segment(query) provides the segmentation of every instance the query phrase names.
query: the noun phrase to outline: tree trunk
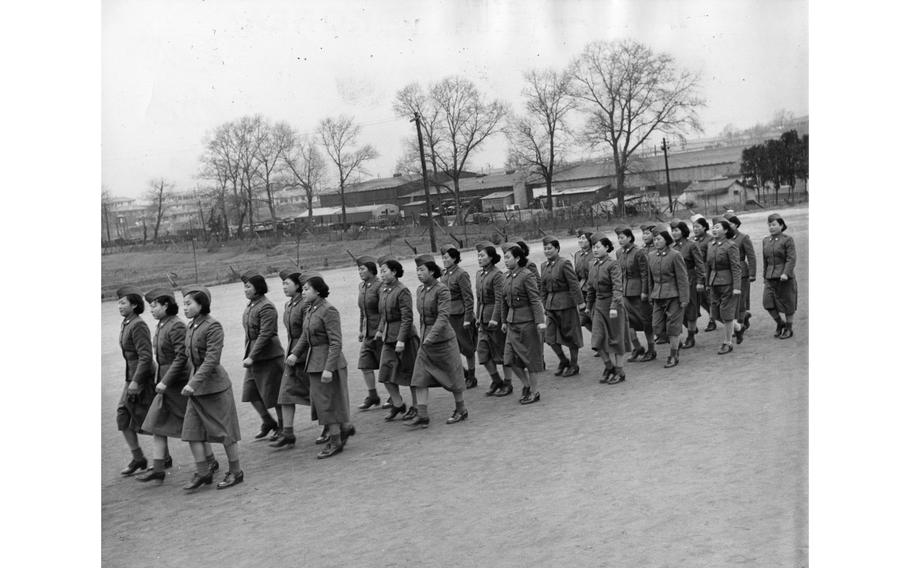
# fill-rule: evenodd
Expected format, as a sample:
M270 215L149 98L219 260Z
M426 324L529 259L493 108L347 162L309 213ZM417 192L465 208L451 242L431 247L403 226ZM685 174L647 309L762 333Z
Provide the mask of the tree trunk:
M460 197L459 176L453 178L454 193L455 201L455 210L456 221L460 223L461 221L461 202ZM432 222L432 218L430 221Z

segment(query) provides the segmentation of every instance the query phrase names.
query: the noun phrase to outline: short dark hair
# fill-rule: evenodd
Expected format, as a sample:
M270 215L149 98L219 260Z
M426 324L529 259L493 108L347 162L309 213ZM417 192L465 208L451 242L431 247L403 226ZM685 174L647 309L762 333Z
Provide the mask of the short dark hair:
M625 227L617 231L617 235L626 235L634 244L635 240L635 237L631 229L627 227Z
M363 266L370 272L374 275L378 274L378 269L376 263L371 261L368 261L360 263L360 266Z
M305 281L313 289L314 289L321 298L326 298L329 294L329 288L327 284L324 279L320 276L312 276Z
M142 296L138 294L129 294L125 296L125 297L129 303L134 306L133 310L134 314L138 315L143 313L145 308L145 304L144 300Z
M683 240L689 237L690 232L689 228L685 222L679 221L681 222L673 223L671 224L671 228L678 228L682 235Z
M257 295L265 295L268 291L268 287L264 277L258 274L252 276L247 279L247 281L255 290Z
M518 259L518 265L521 267L525 267L528 262L526 249L519 244L516 244L506 249L503 253L508 252L514 257Z
M211 303L209 297L201 291L193 291L188 293L188 297L192 298L200 307L200 313L204 315L210 313L210 307Z
M389 259L382 263L386 265L389 270L394 273L397 278L401 278L404 273L403 266L398 261L393 259Z
M429 272L433 275L433 277L438 279L441 276L442 272L441 268L437 265L435 261L428 261L422 264L422 266L425 266Z
M496 265L501 259L501 258L496 249L495 246L487 246L482 248L482 249L491 260L491 264Z
M607 252L611 252L614 250L614 246L611 240L608 237L604 236L594 242L600 242L607 250ZM593 247L593 242L592 245Z
M694 222L694 224L698 224L702 225L705 230L711 229L708 220L704 217L698 217Z
M461 259L461 255L459 250L453 247L449 247L448 249L444 251L444 254L448 254L449 257L454 260L456 264L460 263Z
M727 239L731 239L736 235L735 230L730 223L726 220L721 219L715 224L720 224L724 230L725 236Z
M153 300L159 304L167 304L166 311L166 315L176 315L178 312L178 307L173 298L166 296L159 296Z

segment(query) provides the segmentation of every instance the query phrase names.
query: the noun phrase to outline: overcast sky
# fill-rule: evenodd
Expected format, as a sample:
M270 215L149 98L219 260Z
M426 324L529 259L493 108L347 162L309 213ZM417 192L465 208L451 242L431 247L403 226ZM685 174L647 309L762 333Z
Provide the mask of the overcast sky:
M488 97L502 98L519 110L523 71L533 68L564 68L590 41L632 38L673 55L681 66L700 72L707 106L700 112L706 135L715 135L729 122L741 128L768 121L778 108L808 115L808 12L804 0L632 1L542 1L424 0L389 2L345 1L137 1L127 0L102 3L102 181L114 195L140 196L150 178L163 176L174 180L181 191L193 187L205 136L221 123L256 112L274 120L284 120L302 132L312 132L321 118L347 113L363 126L361 142L374 144L381 156L367 165L373 177L391 175L402 152L402 138L413 135L413 125L395 117L391 107L395 92L413 80L425 84L453 74L467 76ZM502 166L506 156L506 142L501 138L489 141L471 161L473 169Z

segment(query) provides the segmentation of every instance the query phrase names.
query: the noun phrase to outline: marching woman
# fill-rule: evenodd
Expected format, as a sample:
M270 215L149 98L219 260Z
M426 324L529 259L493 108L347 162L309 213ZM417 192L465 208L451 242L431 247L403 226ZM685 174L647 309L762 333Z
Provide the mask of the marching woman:
M692 228L693 236L692 241L698 248L700 252L703 264L703 273L704 271L704 261L707 256L707 252L708 246L711 242L710 227L708 220L700 214L696 214L692 219ZM699 292L697 298L698 298L699 312L703 307L708 317L708 323L704 330L708 332L716 330L716 324L711 314L711 309L710 290L706 285L703 291Z
M358 306L360 314L358 340L361 344L358 362L358 367L361 371L369 393L362 404L357 407L362 411L382 404L376 389L376 382L375 371L380 368L380 361L383 343L375 338L380 316L378 307L381 284L378 278L378 269L375 257L361 256L356 259L360 279L358 297Z
M183 440L188 442L196 465L196 471L191 481L182 489L190 491L212 483L214 468L210 463L206 454L207 443L222 443L229 462L229 470L222 481L216 485L216 489L224 489L243 482L245 476L240 468L238 442L241 438L237 413L230 378L220 363L224 340L222 325L210 316L211 294L205 287L189 287L184 293L184 312L189 321L184 354L178 355L174 365L185 356L191 377L180 393L188 398L181 436Z
M573 264L576 275L583 297L587 298L587 292L590 286L588 280L589 276L590 266L594 259L592 252L592 245L591 243L592 233L586 231L578 230L577 235L579 248L574 254L574 259ZM591 331L592 329L592 323L586 308L586 304L582 303L579 307L579 316L581 325Z
M144 310L144 301L141 291L134 287L129 286L118 289L116 293L118 298L117 306L120 314L123 318L119 341L121 350L125 363L125 384L117 408L116 414L117 428L121 431L133 457L128 465L120 473L125 476L133 475L138 469L147 470L148 463L139 444L138 433L148 434L141 428L155 394L155 371L152 356L152 347L149 328L140 315Z
M409 420L417 416L415 391L410 385L419 343L413 323L413 300L409 289L399 280L404 273L402 265L396 259L386 256L379 259L379 274L382 284L378 308L380 316L375 338L383 344L380 361L379 381L384 384L391 399L392 408L385 421L393 421L398 414L404 414L403 419ZM412 408L408 410L400 393L400 386L411 387Z
M664 367L670 368L678 365L679 342L684 314L690 299L690 289L687 269L685 261L680 253L672 248L673 240L665 226L660 225L653 228L655 251L649 255L649 284L652 307L652 325L658 337L667 337L670 347L670 353Z
M354 435L355 430L350 420L349 397L347 379L347 363L342 350L342 338L340 316L336 308L324 300L329 294L329 287L321 276L312 276L305 281L302 292L308 303L298 347L305 351L304 370L309 376L310 398L320 425L328 429L329 440L317 457L321 459L331 457L342 451L348 437Z
M762 248L764 285L763 306L775 321L777 325L775 336L781 339L791 338L793 317L797 307L797 285L795 277L796 249L793 238L785 234L787 226L780 214L774 213L768 216L769 235L763 239ZM781 319L780 314L784 314L785 320Z
M416 392L417 416L407 425L412 428L427 428L429 424L428 407L429 387L441 387L453 393L456 408L445 423L452 424L464 421L469 416L464 401L465 378L462 372L458 341L447 313L451 305L450 289L438 281L442 273L432 255L426 254L415 257L418 278L421 284L416 293L416 305L420 320L420 343L411 383Z
M538 291L540 288L540 281L541 275L539 270L537 266L534 262L530 260L530 254L529 245L523 240L520 239L514 242L522 248L524 252L525 258L527 262L526 268L532 273L536 280L538 287Z
M685 325L688 331L685 341L681 346L682 350L694 347L697 330L696 325L700 310L699 295L704 292L704 260L700 247L694 242L688 239L689 229L686 223L681 220L674 220L670 224L674 250L678 251L682 256L686 266L689 283L689 303L685 306L684 317Z
M465 357L467 368L464 372L466 388L470 389L477 386L477 380L475 375L477 338L476 327L474 323L474 299L469 275L459 265L461 258L460 251L452 245L443 245L441 252L444 269L440 280L443 285L448 287L451 298L451 304L448 317L451 325L456 335L460 354Z
M734 333L737 345L742 342L744 333L750 326L749 321L751 317L750 308L750 300L751 282L755 281L757 273L756 258L752 241L748 235L740 231L741 221L731 211L727 211L724 215L734 230L734 235L731 240L739 249L742 274L741 293L738 298L736 323L734 327Z
M258 440L272 434L271 440L277 440L281 432L283 419L281 413L277 414L277 423L268 410L277 407L278 395L284 370L284 351L278 337L278 313L273 303L266 298L268 288L264 277L256 271L251 270L242 275L245 296L249 301L243 313L242 321L245 332L245 345L244 358L242 363L246 370L242 393L241 402L250 402L262 419L260 431L254 436Z
M648 254L634 244L635 238L631 229L627 227L619 227L615 229L620 247L616 252L617 262L621 267L623 275L623 286L624 302L631 329L631 340L634 350L628 362L644 362L654 360L656 356L650 306L648 302L649 293L648 262ZM636 332L644 332L647 345L647 352L639 343Z
M477 303L476 320L478 331L478 342L477 353L479 362L486 368L491 378L491 385L485 396L506 396L512 393L511 369L503 364L503 358L505 343L505 334L500 325L500 317L504 276L496 265L500 259L494 244L488 241L483 241L476 244L479 269L475 278ZM502 365L504 380L497 371L497 365Z
M604 364L604 370L600 382L606 384L617 384L625 381L624 356L632 347L630 339L629 324L624 302L622 282L622 270L619 263L609 258L609 253L613 251L612 241L603 233L597 233L591 237L593 258L588 276L590 284L586 296L586 311L592 322L592 347L600 356Z
M515 243L507 243L503 247L505 265L509 270L504 282L503 289L502 312L503 330L506 334L506 343L504 351L504 364L511 367L523 384L523 392L519 402L524 405L539 402L538 376L545 368L543 357L543 336L546 326L537 280L527 266L526 249Z
M543 249L547 260L542 267L541 278L541 289L542 301L546 316L546 331L545 340L560 360L555 376L571 377L579 374L578 353L583 343L583 339L577 306L584 301L574 268L569 260L559 255L561 246L559 242L554 236L544 236L543 241ZM566 358L561 346L569 347L570 359Z
M293 447L295 443L294 424L296 405L310 405L309 378L303 366L298 364L298 356L294 354L302 335L304 314L307 306L303 300L300 269L295 268L283 270L279 274L285 295L289 298L284 307L283 321L287 334L287 353L277 401L280 408L282 423L282 431L277 440L270 444L272 448Z
M741 294L742 270L738 248L730 239L734 236L734 230L724 217L715 217L713 221L712 233L713 239L709 245L705 261L706 286L710 287L710 293L712 305L712 318L724 323L724 338L718 354L729 354L733 349L733 335L738 303L737 297Z
M157 364L156 393L142 427L143 431L153 434L153 469L137 476L137 481L146 482L154 480L161 481L165 479L165 469L173 465L168 449L167 437L180 439L188 400L181 392L190 377L185 349L186 326L177 316L179 309L173 291L162 288L150 291L146 296L152 316L158 321L152 344ZM212 473L219 468L210 446L207 442L204 446L205 457Z

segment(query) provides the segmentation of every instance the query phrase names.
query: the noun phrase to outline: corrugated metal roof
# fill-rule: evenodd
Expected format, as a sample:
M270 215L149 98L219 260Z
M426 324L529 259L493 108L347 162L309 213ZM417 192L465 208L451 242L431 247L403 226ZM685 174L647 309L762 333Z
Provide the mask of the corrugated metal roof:
M513 196L513 191L504 191L500 192L496 192L481 198L483 200L501 199L507 197Z

